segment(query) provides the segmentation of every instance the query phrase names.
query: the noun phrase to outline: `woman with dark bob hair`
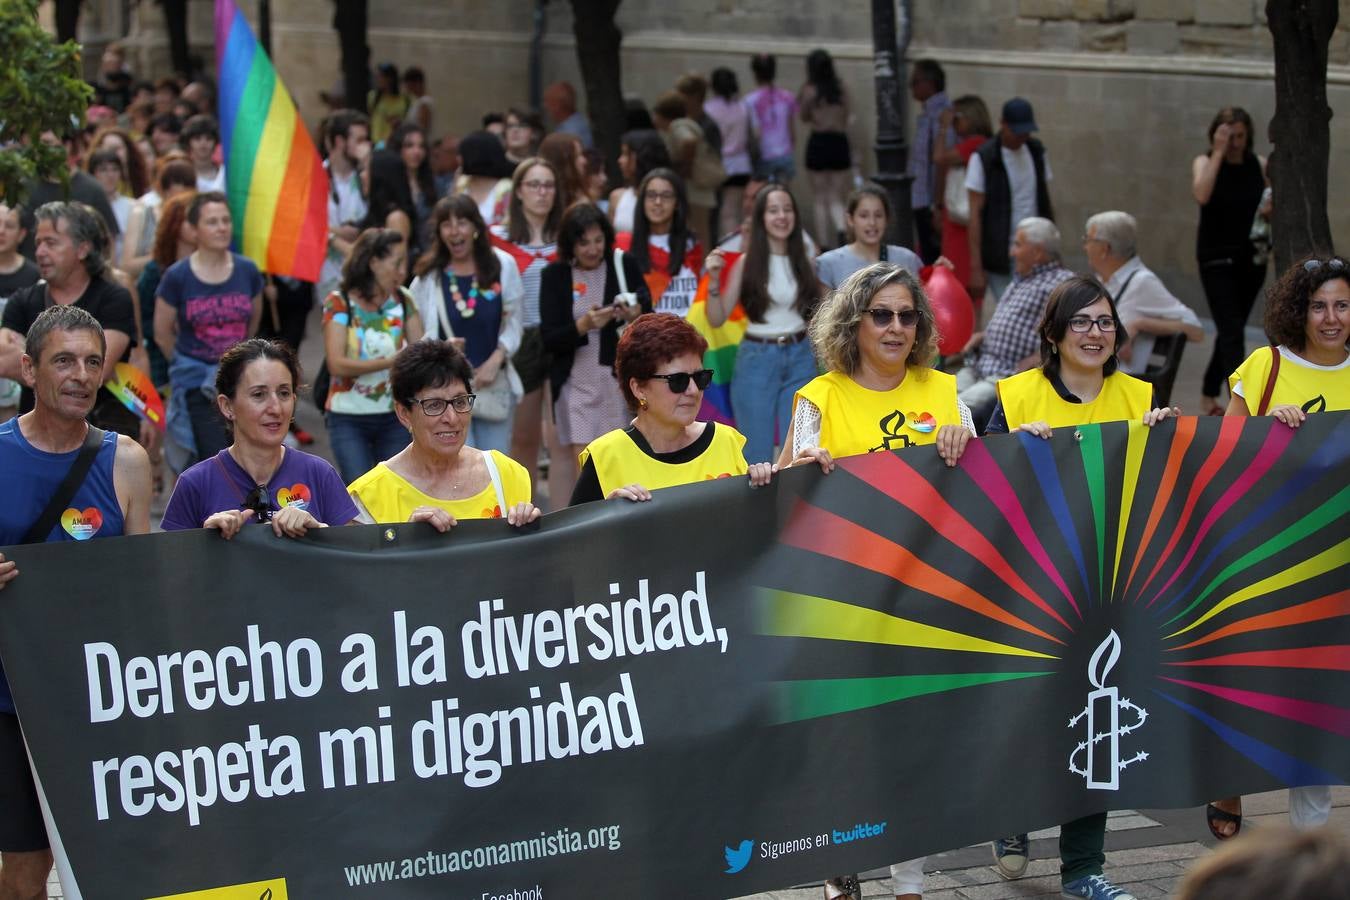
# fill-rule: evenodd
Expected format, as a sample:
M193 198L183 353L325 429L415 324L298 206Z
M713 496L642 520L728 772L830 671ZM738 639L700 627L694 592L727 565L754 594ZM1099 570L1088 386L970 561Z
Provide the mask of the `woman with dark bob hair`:
M1265 330L1272 344L1254 351L1228 379L1231 395L1225 416L1272 415L1291 428L1298 428L1310 413L1350 409L1350 263L1337 255L1325 260L1309 257L1292 265L1266 293ZM1325 824L1331 809L1330 789L1322 785L1290 788L1289 811L1292 826L1307 830ZM1206 814L1211 832L1222 841L1237 834L1242 820L1241 797L1231 797L1208 805Z
M474 372L464 354L449 342L429 339L412 344L398 355L389 376L396 414L413 439L407 448L359 477L348 488L363 523L425 522L444 534L460 519L505 518L511 525L522 526L537 519L541 511L531 502L530 478L523 467L498 450L482 451L467 445L475 398L470 389Z
M571 505L603 499L650 500L652 490L748 473L753 486L767 484L778 467L765 462L748 466L742 450L746 439L731 426L696 420L704 393L713 373L702 365L708 342L685 320L664 314L642 315L627 328L618 342L615 367L624 399L636 415L631 424L612 431L592 441L581 453L582 471L571 498Z
M301 372L295 353L284 343L255 338L234 345L221 356L215 382L218 408L232 434L232 443L214 456L196 463L180 476L165 510L161 526L165 531L205 528L217 529L228 540L250 521L269 523L277 536L301 537L310 528L349 524L358 515L338 475L326 460L283 445L294 413Z
M551 458L550 465L557 468L558 478L550 474L550 488L558 487L557 499L571 492L575 482L577 456L589 442L627 423L630 418L613 368L620 327L652 309L651 297L636 262L626 254L622 262L627 291L622 293L613 249L614 233L606 215L592 204L577 204L564 215L559 234L559 260L547 266L541 278L540 311L544 344L552 355L550 375L556 431L563 458Z
M894 263L874 263L855 272L821 303L809 326L815 354L826 371L796 392L791 423L779 465L816 459L825 465L829 459L883 450L898 450L915 445L936 443L943 457L953 464L975 432L969 411L957 396L954 377L931 368L938 340L931 306L920 282L908 269ZM906 416L912 411L923 411L919 417Z
M1175 408L1153 408L1152 386L1118 370L1117 349L1129 341L1111 297L1097 281L1077 276L1060 283L1051 293L1039 332L1041 366L998 381L998 400L986 434L1025 431L1048 440L1053 429L1121 420L1142 421L1148 428L1181 412ZM1062 892L1065 897L1114 897L1119 890L1103 875L1106 812L1086 816L1061 825L1060 852ZM997 840L994 854L1001 859L1009 847L1027 848L1027 833Z

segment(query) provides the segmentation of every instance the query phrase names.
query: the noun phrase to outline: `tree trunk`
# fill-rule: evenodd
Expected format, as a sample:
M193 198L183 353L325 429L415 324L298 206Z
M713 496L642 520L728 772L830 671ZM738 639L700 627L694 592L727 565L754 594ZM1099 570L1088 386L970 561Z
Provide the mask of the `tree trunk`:
M58 42L74 41L78 40L77 34L81 0L56 0L54 14Z
M1327 214L1330 110L1327 100L1326 83L1329 41L1338 23L1338 0L1267 0L1266 13L1274 44L1276 111L1268 129L1274 146L1269 163L1273 202L1271 229L1277 275L1308 253L1328 258L1334 251Z
M573 24L577 55L585 87L588 114L596 146L604 153L607 171L612 181L616 182L621 178L617 163L626 115L621 83L620 49L622 33L613 20L621 0L572 0Z
M333 25L339 36L344 93L347 107L362 112L366 111L367 98L370 87L369 75L368 14L367 0L335 0L335 11Z
M189 77L192 69L190 57L187 30L187 9L186 0L162 0L166 26L169 42L172 68L181 76Z

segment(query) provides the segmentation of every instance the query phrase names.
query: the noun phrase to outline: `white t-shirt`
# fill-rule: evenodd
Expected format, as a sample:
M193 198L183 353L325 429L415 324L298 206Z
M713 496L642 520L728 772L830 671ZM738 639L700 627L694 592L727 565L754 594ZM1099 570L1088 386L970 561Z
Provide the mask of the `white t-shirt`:
M806 327L806 323L795 308L797 293L797 282L787 255L771 254L769 258L769 273L768 290L770 302L764 313L764 322L749 322L746 333L751 336L765 339L797 334Z
M197 189L199 193L214 191L224 192L226 189L226 175L224 165L217 167L215 174L209 177L198 174L197 179Z
M699 271L689 265L694 258L693 250L697 244L691 236L688 240L683 264L678 274L671 277L670 282L660 298L654 298L654 311L674 314L683 317L687 316L698 287ZM669 234L649 235L649 247L661 250L665 255L669 253Z
M1000 145L1001 158L1008 177L1011 199L1011 212L1008 235L1014 234L1018 223L1024 219L1037 216L1036 187L1034 163L1029 149L1024 145L1015 151ZM967 165L965 185L967 190L986 193L986 184L982 161L978 153L973 153ZM1045 180L1047 185L1053 180L1047 151L1044 157Z

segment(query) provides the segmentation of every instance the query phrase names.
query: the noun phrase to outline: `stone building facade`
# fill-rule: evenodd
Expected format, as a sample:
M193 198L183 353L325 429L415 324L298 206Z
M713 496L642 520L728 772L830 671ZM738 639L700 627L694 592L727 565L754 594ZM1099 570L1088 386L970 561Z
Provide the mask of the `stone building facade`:
M1178 294L1206 314L1193 259L1197 211L1189 189L1191 159L1206 150L1206 128L1220 106L1242 105L1257 123L1257 150L1269 153L1265 130L1274 110L1272 41L1264 20L1264 0L910 0L911 58L934 57L946 68L949 95L981 95L994 113L1013 95L1032 101L1054 172L1052 192L1069 266L1084 267L1080 240L1086 216L1104 209L1126 209L1141 221L1141 255ZM729 64L750 87L749 56L762 50L777 53L780 84L795 89L804 77L804 58L815 46L830 49L858 107L851 137L861 144L865 172L874 167L870 2L861 0L623 0L617 19L623 31L623 90L651 101L683 72ZM521 103L528 97L527 76L534 6L532 0L451 0L441 3L370 0L372 61L422 66L437 104L437 131L459 133L474 129L483 112ZM311 121L322 111L317 93L333 84L339 70L331 0L272 0L274 54L281 74ZM1332 117L1331 216L1333 235L1350 239L1350 207L1336 202L1350 186L1350 35L1350 0L1341 0L1341 24L1332 42L1329 93ZM548 1L542 59L544 82L568 78L580 87L569 2ZM203 0L192 0L193 40L210 56L211 6ZM166 59L161 32L143 26L132 41L147 63ZM142 2L138 16L158 15L158 7ZM809 201L804 178L798 179L803 206Z

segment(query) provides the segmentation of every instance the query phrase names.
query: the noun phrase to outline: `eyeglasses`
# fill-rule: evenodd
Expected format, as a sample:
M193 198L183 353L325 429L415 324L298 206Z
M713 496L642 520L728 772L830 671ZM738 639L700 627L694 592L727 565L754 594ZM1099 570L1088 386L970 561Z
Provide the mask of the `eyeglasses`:
M1109 316L1102 316L1095 318L1084 315L1071 316L1068 322L1070 330L1077 333L1088 333L1095 323L1100 332L1105 333L1114 332L1116 328L1116 322L1114 318Z
M917 324L920 315L917 309L894 310L886 308L869 308L863 312L871 316L873 323L877 328L888 328L893 320L898 320L901 327L912 327Z
M701 391L706 389L711 382L714 372L710 369L705 368L694 372L679 372L662 375L651 376L652 378L666 381L672 393L677 394L685 393L691 380L697 389Z
M1346 262L1338 257L1333 257L1326 260L1309 259L1303 263L1303 268L1305 272L1313 273L1318 271L1324 267L1328 267L1335 271L1339 271L1345 269L1347 265Z
M522 183L522 187L529 191L542 194L552 192L556 190L556 183L551 181L547 182L541 181L528 181Z
M645 200L657 201L663 203L670 203L675 201L676 197L676 193L672 191L653 191L649 190L644 195Z
M420 407L423 413L428 416L438 416L444 413L448 405L458 413L467 413L471 411L477 396L471 393L465 393L449 399L439 398L414 399L412 403Z
M241 508L253 513L258 522L264 523L269 521L271 514L277 510L269 503L266 485L260 485L255 486L245 497Z

